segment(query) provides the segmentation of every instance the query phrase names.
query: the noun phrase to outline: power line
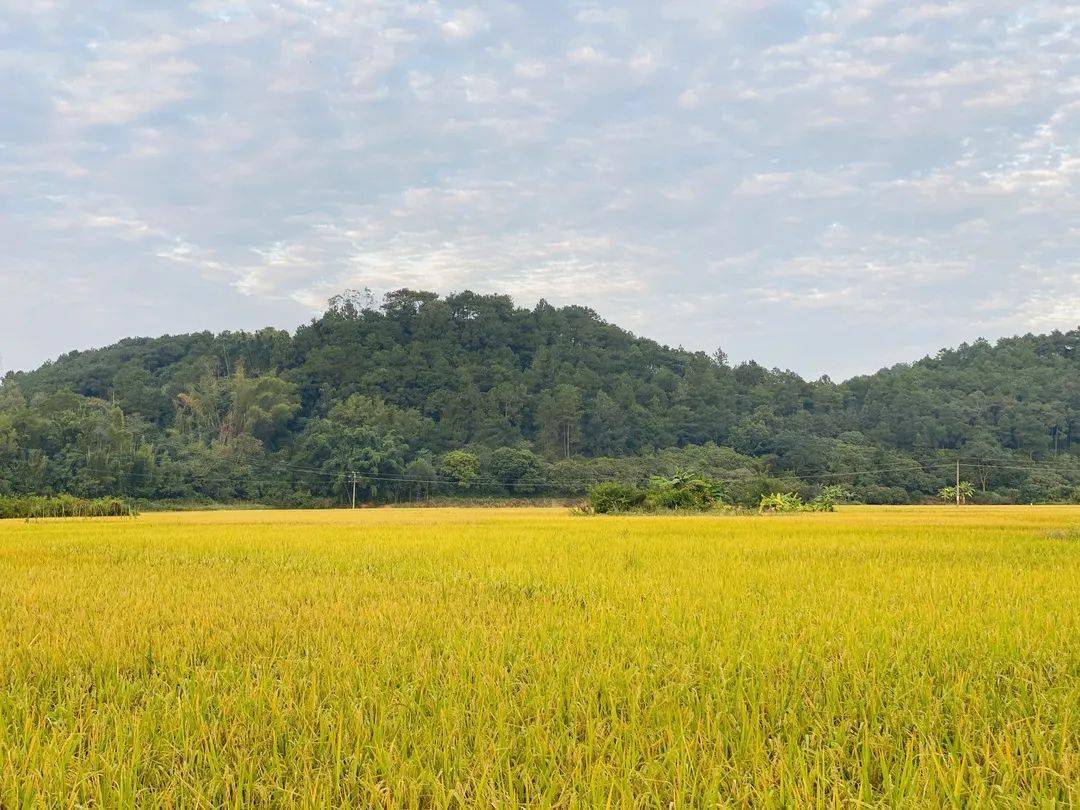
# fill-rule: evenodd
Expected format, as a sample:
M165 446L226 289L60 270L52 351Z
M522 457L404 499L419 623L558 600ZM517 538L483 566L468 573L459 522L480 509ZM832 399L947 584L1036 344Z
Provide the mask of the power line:
M932 470L953 466L954 462L939 462L922 465L915 463L903 466L849 470L838 472L798 475L791 471L748 471L743 474L723 476L708 476L715 481L729 483L752 480L756 478L773 478L782 480L789 477L802 481L850 477L869 476L894 472L917 472L928 473ZM462 483L438 478L425 478L364 472L348 469L332 472L281 465L271 465L308 475L332 479L327 484L338 482L355 485L361 480L433 486L461 487ZM187 471L183 477L195 483L203 482L236 483L243 481L270 485L283 483L281 478L270 478L240 473L230 476L207 476ZM530 488L535 489L564 489L563 485L550 482L525 479L486 479L476 478L464 483L471 485ZM162 473L148 473L87 467L81 468L95 473L149 479L160 478ZM1012 469L1032 470L1032 467L1013 467Z
M1024 465L990 464L981 463L975 464L967 462L967 466L976 466L983 469L998 469L1017 470L1031 472L1045 471L1052 472L1070 472L1070 470L1064 470L1058 467L1048 466Z
M920 464L917 462L912 462L911 464L900 467L884 468L880 468L868 470L855 470L851 471L806 475L797 477L806 479L829 478L833 477L854 476L887 472L894 472L907 471L914 472L918 471L925 472L931 469L947 466L951 466L953 462L944 462L925 464Z
M957 464L988 469L1013 470L1028 472L1040 471L1069 472L1046 464L1016 465L981 459L958 459L924 463L914 461L900 466L858 469L799 475L792 471L772 471L750 470L732 475L707 476L712 480L723 483L732 483L760 478L772 478L782 480L791 476L798 481L811 481L872 476L896 472L904 472L930 474L934 471ZM461 483L440 478L421 478L398 474L370 473L348 468L333 471L275 462L268 467L291 472L293 478L320 478L325 485L351 485L351 502L354 506L356 485L362 481L409 484L415 486L461 488ZM249 473L207 476L185 469L182 479L197 486L202 483L282 485L284 479L265 477ZM477 478L465 483L469 485L548 491L577 492L576 488L548 481L520 479ZM87 466L78 468L98 474L113 474L119 477L146 479L161 479L163 472L118 471ZM599 482L595 479L577 482L582 489ZM642 483L648 479L638 479L635 483Z
M931 468L952 466L952 461L929 465L897 467L806 475L798 475L791 471L763 472L752 472L744 475L726 476L708 476L711 480L723 482L733 482L749 480L758 477L784 478L790 476L801 480L863 475L901 471L926 471ZM359 477L367 479L386 481L441 483L456 485L457 483L440 479L418 479L399 476L388 476L377 474L358 473ZM473 479L467 483L509 486L520 485L539 485L541 484L518 480Z

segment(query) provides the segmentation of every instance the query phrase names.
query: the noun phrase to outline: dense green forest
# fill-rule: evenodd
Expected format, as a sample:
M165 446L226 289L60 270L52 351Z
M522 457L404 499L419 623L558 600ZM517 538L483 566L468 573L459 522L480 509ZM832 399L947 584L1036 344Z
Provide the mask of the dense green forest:
M786 488L808 496L825 484L844 483L859 501L899 503L929 499L952 478L957 457L982 501L1075 501L1080 495L1080 330L975 343L839 384L745 362L733 366L719 349L713 355L670 348L608 324L584 306L517 308L508 297L465 292L447 296L401 289L376 306L366 293L350 293L333 298L326 313L292 334L276 330L127 339L107 348L68 354L31 372L8 373L0 387L0 495L67 493L82 497L122 495L147 500L252 500L298 506L346 503L356 477L358 498L377 501L416 499L440 495L578 495L598 481L642 482L652 475L688 469L724 481L733 500L755 501L762 493Z

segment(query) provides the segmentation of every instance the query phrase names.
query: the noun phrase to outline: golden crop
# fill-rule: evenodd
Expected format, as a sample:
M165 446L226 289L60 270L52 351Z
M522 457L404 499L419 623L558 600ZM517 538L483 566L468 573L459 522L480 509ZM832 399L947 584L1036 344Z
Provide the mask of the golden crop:
M0 806L373 806L905 804L909 806L1078 804L1080 795L1080 509L1067 507L947 508L847 508L836 514L765 517L575 517L562 510L384 510L173 514L87 521L0 522Z

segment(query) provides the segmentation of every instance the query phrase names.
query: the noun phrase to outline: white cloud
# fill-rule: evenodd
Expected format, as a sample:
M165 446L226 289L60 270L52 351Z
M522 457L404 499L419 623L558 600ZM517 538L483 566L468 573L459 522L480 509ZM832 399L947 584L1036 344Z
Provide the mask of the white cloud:
M872 366L895 348L970 339L975 331L1048 328L1076 317L1080 208L1080 57L1073 45L1080 12L1066 0L905 3L881 0L804 7L767 0L722 4L685 0L640 4L459 4L433 0L345 3L304 0L149 5L123 0L92 20L59 3L6 4L2 15L6 48L0 56L0 189L10 201L0 225L6 252L0 284L25 288L28 273L74 289L90 274L110 281L117 294L101 323L124 335L135 312L154 324L204 326L211 310L224 328L267 313L299 321L343 285L469 287L592 305L607 317L671 342L730 351L818 371L819 358L845 357L845 369ZM82 344L75 321L26 319L11 296L0 295L0 321L29 331L15 363L43 360L40 348ZM867 338L852 346L835 325L856 323ZM962 297L937 283L943 277L968 279ZM943 300L952 304L947 326L939 319Z
M592 45L583 45L572 50L567 54L567 58L570 63L574 64L594 66L606 66L614 64L615 60L610 56Z
M541 79L547 76L549 72L549 67L547 63L539 60L525 60L514 65L513 72L517 77L527 79Z
M628 15L624 10L616 8L607 8L592 7L581 9L576 15L576 20L581 23L588 25L623 25L627 23L628 19Z
M704 102L704 89L700 87L695 87L684 90L678 97L678 102L680 107L689 110L696 110L703 106Z
M758 174L743 180L733 192L737 195L755 196L781 194L798 199L817 199L848 196L858 190L850 178L851 171L845 170L836 175L827 175L813 171L793 172L777 172Z
M457 12L448 20L442 24L441 29L444 35L451 39L469 39L487 30L489 26L488 20L482 12L474 8L469 8Z
M199 69L194 62L170 55L171 48L162 48L155 52L149 43L135 42L110 50L111 54L94 61L86 73L72 78L60 86L55 108L65 118L77 125L122 124L190 98L194 91L194 78Z

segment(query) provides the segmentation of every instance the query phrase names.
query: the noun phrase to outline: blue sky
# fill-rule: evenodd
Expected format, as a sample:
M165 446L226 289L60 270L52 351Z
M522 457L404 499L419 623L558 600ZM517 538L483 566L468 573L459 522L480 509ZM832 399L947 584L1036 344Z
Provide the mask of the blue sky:
M590 305L608 320L662 341L841 379L976 337L1077 327L1080 317L1080 4L1058 0L1042 2L706 2L695 0L628 2L226 2L0 0L0 368L29 368L66 350L106 344L126 335L297 325L318 313L329 296L351 287L502 291L526 307L539 300Z

